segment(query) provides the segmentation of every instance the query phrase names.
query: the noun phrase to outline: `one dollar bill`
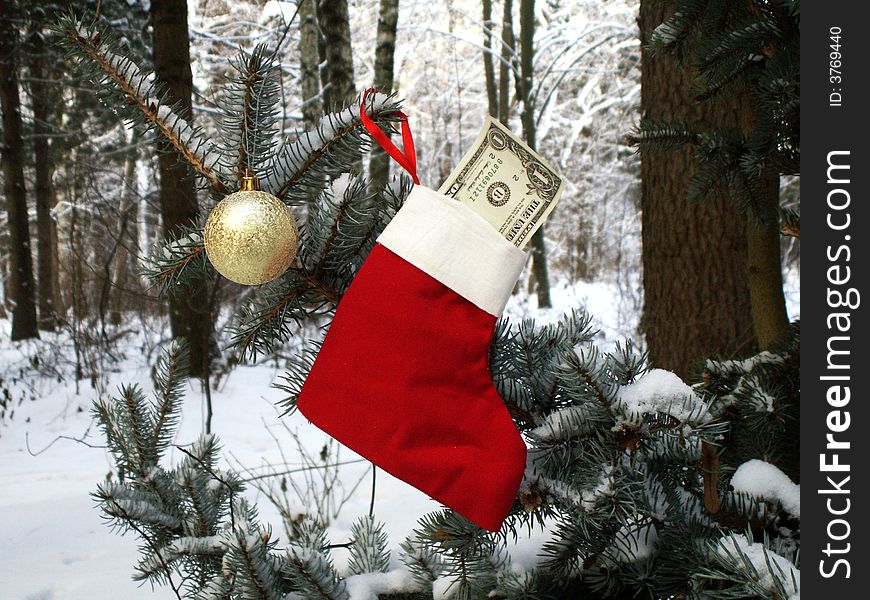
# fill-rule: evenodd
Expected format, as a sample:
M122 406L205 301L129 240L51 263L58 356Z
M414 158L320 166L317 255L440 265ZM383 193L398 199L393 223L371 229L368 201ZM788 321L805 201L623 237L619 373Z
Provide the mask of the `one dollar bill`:
M559 200L564 186L564 181L549 164L497 120L489 116L476 141L438 191L471 207L516 246L522 250L536 231L544 222Z

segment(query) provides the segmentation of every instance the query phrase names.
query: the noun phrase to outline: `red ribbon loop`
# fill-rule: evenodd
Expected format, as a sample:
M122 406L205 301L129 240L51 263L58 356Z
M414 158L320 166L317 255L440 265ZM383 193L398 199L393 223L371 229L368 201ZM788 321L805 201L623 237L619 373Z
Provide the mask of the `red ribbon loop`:
M407 117L404 113L398 111L393 113L400 118L401 124L402 141L404 153L400 150L370 117L366 114L365 103L369 94L378 91L374 88L369 88L363 94L360 105L360 118L362 123L381 148L411 175L415 184L419 184L416 166L416 153L413 139Z

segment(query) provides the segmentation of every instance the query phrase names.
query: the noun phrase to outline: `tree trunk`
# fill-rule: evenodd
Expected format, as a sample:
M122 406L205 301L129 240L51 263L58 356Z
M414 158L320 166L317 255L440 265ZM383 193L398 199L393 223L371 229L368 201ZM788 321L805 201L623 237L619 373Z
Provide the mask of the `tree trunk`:
M756 209L759 213L747 219L748 265L748 276L752 315L755 335L760 349L771 350L788 335L789 324L783 288L780 227L779 222L779 175L776 171L769 169L761 175L760 202ZM747 91L740 95L741 105L741 129L747 136L757 124L757 108L751 96Z
M307 127L315 127L322 115L321 85L319 69L320 57L318 49L319 37L317 18L317 0L300 0L299 6L300 34L299 48L300 56L300 80L303 104L302 111L304 121Z
M116 326L121 324L124 309L128 308L124 300L127 292L130 271L135 272L135 258L138 254L138 231L135 226L138 210L137 168L138 156L138 150L137 146L139 138L138 132L134 129L131 133L129 141L130 146L127 152L124 176L124 188L119 209L120 220L116 234L116 241L117 247L115 256L114 279L111 288L111 302L110 322Z
M773 171L764 174L765 200L768 204L768 212L772 214L762 221L750 218L747 223L749 285L754 329L760 349L769 350L774 349L785 337L789 329L789 323L784 296L781 260L780 233L776 211L778 207L779 175Z
M641 153L641 184L643 281L645 302L642 323L651 362L654 366L671 370L684 379L691 379L700 361L712 355L731 356L754 348L747 263L746 217L737 212L733 202L722 193L693 206L686 202L687 183L699 167L690 147L664 153ZM641 109L646 118L685 122L694 130L739 125L739 108L701 105L693 99L691 87L694 77L691 67L679 67L672 56L653 55L646 48L650 34L668 15L668 5L654 0L641 0L639 21L642 50Z
M387 94L392 93L394 82L394 60L398 14L398 0L381 0L377 33L376 54L374 66L374 86L380 91ZM390 160L387 154L379 147L373 147L369 167L370 179L375 189L379 189L386 185L389 179Z
M487 94L489 115L498 118L498 100L493 57L492 50L492 33L494 29L494 23L492 19L492 0L483 0L482 6L483 16L484 50L482 54L484 63L485 82Z
M504 0L502 26L501 61L499 65L498 110L498 119L502 124L507 125L509 116L510 102L509 94L511 75L511 66L515 64L514 58L515 40L513 29L513 0Z
M58 322L55 301L57 286L57 276L55 260L56 252L56 227L51 215L51 210L55 203L55 194L52 183L54 164L49 145L51 110L58 97L54 86L47 83L46 56L47 51L41 24L36 24L32 32L30 50L31 102L33 113L33 150L35 166L35 189L37 232L37 259L39 327L46 330L54 330Z
M318 13L318 20L324 40L327 69L327 85L324 90L325 105L327 110L335 110L343 106L350 101L355 94L355 88L350 29L349 24L347 0L321 0Z
M152 0L150 9L153 29L153 62L158 80L164 84L169 97L181 117L192 122L192 75L190 63L186 0ZM191 371L194 376L203 377L207 375L212 326L208 285L203 279L191 284L189 289L171 299L169 304L171 329L174 337L186 337L190 348ZM192 169L186 164L181 163L165 141L161 140L159 150L160 192L159 196L165 236L177 235L182 225L193 226L197 220L199 212Z
M536 130L534 108L531 99L534 71L534 0L520 0L520 45L521 49L520 66L520 87L517 91L523 102L522 123L526 142L532 149L536 151ZM534 278L539 308L551 308L550 290L544 233L545 226L543 223L532 237L532 273Z
M9 250L9 291L13 302L11 340L17 340L39 337L38 330L33 272L23 162L22 124L16 60L17 56L17 27L6 22L0 29L0 103L3 119L3 147L2 158L4 173L4 186L9 232L8 236ZM18 13L13 2L2 0L0 4L0 13L7 17Z
M86 213L80 209L80 202L84 195L85 187L81 165L86 162L82 157L81 148L75 148L70 163L72 171L71 193L69 197L71 204L67 254L70 289L70 303L72 307L73 327L77 338L80 323L85 320L90 312L85 281L86 277L84 267L88 264L84 239L82 232L87 223L82 221L82 215Z

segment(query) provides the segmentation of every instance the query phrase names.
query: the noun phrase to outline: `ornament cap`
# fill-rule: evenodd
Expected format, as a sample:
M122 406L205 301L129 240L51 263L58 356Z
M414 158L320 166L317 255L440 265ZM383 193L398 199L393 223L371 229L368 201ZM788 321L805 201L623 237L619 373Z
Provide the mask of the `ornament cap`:
M242 178L241 186L239 191L260 191L260 187L259 180L249 169L245 169L245 172Z

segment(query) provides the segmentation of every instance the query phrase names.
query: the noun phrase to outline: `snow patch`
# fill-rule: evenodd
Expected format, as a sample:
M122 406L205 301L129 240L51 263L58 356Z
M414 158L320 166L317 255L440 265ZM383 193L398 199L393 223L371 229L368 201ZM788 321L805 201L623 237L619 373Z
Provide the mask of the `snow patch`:
M433 592L433 600L447 600L453 597L459 589L460 587L453 578L445 576L437 578L433 583L432 594Z
M633 383L622 387L617 394L617 405L629 422L638 424L642 423L645 415L666 414L681 422L704 423L711 419L708 405L694 391L673 372L662 369L652 369Z
M743 568L746 562L750 563L757 574L757 580L764 588L774 593L778 593L777 580L786 593L788 600L800 600L800 572L791 561L768 549L765 549L763 544L750 542L745 536L738 534L723 538L716 543L716 553L725 560L733 562L736 568Z
M384 573L371 573L359 574L347 577L345 581L350 600L377 600L380 594L412 593L420 591L411 574L407 570L398 569Z
M615 559L622 563L631 563L643 561L653 555L658 542L657 530L652 523L643 523L639 518L634 517L617 531L614 537Z
M783 509L795 518L800 519L800 485L795 483L784 473L774 465L758 459L752 459L742 464L732 476L731 483L735 490L768 500L777 501L782 505Z
M588 408L582 406L572 406L553 412L544 419L543 423L529 432L530 437L540 442L553 442L561 440L565 440L585 434L591 429L592 421Z

